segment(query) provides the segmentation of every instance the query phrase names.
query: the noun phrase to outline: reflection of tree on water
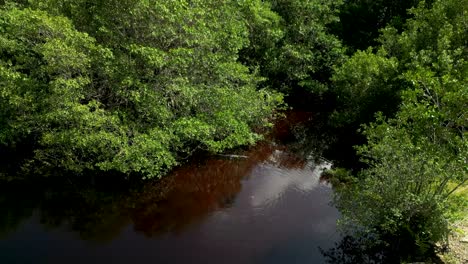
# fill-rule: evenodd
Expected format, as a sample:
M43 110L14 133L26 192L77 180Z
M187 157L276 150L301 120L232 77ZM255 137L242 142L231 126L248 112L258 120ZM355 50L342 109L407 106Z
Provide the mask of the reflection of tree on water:
M250 173L255 166L265 162L269 163L273 162L284 168L300 168L306 165L304 160L292 154L274 155L275 151L283 153L284 147L270 144L265 142L243 153L247 158L231 159L214 156L201 163L195 162L176 169L173 174L161 180L148 182L129 188L126 181L119 182L118 178L82 177L82 179L61 177L54 179L43 180L40 184L30 184L28 188L20 184L2 184L4 189L0 193L1 212L0 217L0 234L5 235L16 230L22 221L29 219L33 215L37 215L42 225L49 229L64 228L78 233L81 239L102 242L109 241L117 237L126 226L133 224L135 230L149 236L153 236L167 232L181 232L185 228L202 220L213 211L231 206L242 187L241 180ZM274 156L276 161L269 160Z
M302 169L308 164L303 156L289 153L290 142L287 138L294 124L308 118L311 114L299 114L278 125L270 139L279 143L261 142L251 149L238 153L248 158L233 159L217 156L205 159L201 162L193 162L176 169L171 175L162 179L132 185L117 176L108 177L100 176L84 176L80 178L63 176L39 180L40 184L29 183L29 187L19 184L2 184L3 188L0 193L0 236L14 231L20 227L21 223L35 215L43 226L50 229L64 229L78 233L81 239L102 242L110 241L119 235L126 226L132 225L135 230L149 236L153 236L168 232L180 232L189 226L202 220L213 211L232 206L242 186L241 180L250 174L253 168L259 164L266 163L286 169ZM288 147L284 146L281 142L288 142Z
M144 187L134 200L135 206L129 210L131 217L136 229L148 236L152 236L165 232L177 232L182 230L187 226L202 219L206 215L210 212L225 206L224 202L239 192L241 187L240 181L244 175L246 166L242 164L236 165L230 161L224 160L213 160L209 162L210 166L197 165L195 164L177 169L172 176L164 179L160 182L154 182Z
M0 238L4 237L18 229L22 225L24 221L32 216L34 210L38 205L38 200L34 198L39 193L31 186L23 186L12 183L7 185L0 185Z
M384 245L376 243L376 241L369 238L358 238L350 236L344 236L340 242L335 243L335 247L327 250L320 249L321 253L325 256L327 263L334 264L354 264L358 263L363 264L398 263L400 263L398 257L395 259L389 258L389 255Z
M82 239L103 242L110 241L118 235L124 227L131 223L125 211L129 193L123 193L99 190L99 188L85 187L84 188L59 190L56 189L48 191L46 197L42 202L39 209L41 224L48 228L66 227L79 234Z
M200 221L211 212L222 208L229 207L234 201L237 194L241 189L241 180L251 171L253 167L265 160L270 156L274 149L270 144L260 144L246 153L247 159L236 159L214 158L206 160L203 164L195 163L184 166L175 170L173 174L159 182L145 186L141 194L142 198L137 199L135 208L131 212L131 217L135 225L135 229L149 236L157 235L162 232L178 232L190 225ZM160 196L154 195L158 193L164 194Z
M356 132L360 125L345 127L336 127L330 123L330 113L322 112L313 114L309 112L293 112L288 113L285 119L278 123L279 125L275 137L287 142L289 151L306 158L311 159L317 162L321 159L325 158L330 161L336 166L352 169L357 169L362 166L353 146L365 143L363 136Z
M125 216L124 206L128 193L113 192L88 184L78 184L58 179L48 179L35 184L2 184L3 189L0 193L0 231L0 236L5 236L20 228L20 224L34 216L39 218L40 224L47 229L68 228L78 233L82 239L98 241L109 241L125 226L130 222ZM17 223L16 227L7 224L10 223Z
M379 264L383 263L390 264L394 264L410 262L426 263L443 263L432 251L418 252L415 246L399 237L387 237L379 239L377 236L370 235L364 236L352 236L348 235L343 237L341 241L335 244L335 247L327 250L320 249L321 253L326 259L327 263L334 264L353 264L357 263L368 264Z

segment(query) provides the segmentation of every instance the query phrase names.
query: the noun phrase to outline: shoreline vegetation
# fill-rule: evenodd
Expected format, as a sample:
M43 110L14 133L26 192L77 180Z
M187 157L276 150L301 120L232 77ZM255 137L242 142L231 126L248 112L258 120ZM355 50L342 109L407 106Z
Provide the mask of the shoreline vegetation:
M17 179L27 181L49 176L103 174L142 180L160 178L198 153L241 159L230 150L253 145L264 138L276 119L292 117L281 113L290 108L314 113L314 118L322 120L295 132L299 144L311 151L325 141L329 149L323 151L336 166L323 176L335 184L334 204L341 212L340 229L351 238L346 242L361 246L380 257L382 262L399 263L434 260L437 250L449 247L438 259L447 263L466 262L468 205L468 47L468 0L385 1L347 0L253 0L231 1L199 0L164 1L160 0L110 0L94 2L86 0L5 0L0 3L0 184Z

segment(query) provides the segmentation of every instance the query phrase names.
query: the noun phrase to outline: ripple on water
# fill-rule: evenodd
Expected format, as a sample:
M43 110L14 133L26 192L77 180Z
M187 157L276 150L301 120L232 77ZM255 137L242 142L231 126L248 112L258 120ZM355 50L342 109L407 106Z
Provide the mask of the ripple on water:
M297 162L287 162L287 159L291 159L288 153L276 149L266 161L255 166L246 178L242 182L242 190L238 195L231 207L216 214L219 221L224 221L230 215L238 215L239 220L245 222L251 219L268 218L270 222L283 215L275 211L289 203L288 198L294 197L302 202L313 203L318 201L310 200L315 196L314 192L319 188L330 189L329 185L320 181L320 175L323 169L330 168L330 163L325 162L317 163L310 161L303 162L300 167ZM328 200L323 203L329 203ZM284 165L291 165L288 167Z

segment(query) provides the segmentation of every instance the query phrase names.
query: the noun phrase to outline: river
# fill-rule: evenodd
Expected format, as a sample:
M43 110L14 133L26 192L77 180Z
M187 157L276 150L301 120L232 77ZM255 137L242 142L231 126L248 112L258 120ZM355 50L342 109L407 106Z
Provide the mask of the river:
M336 222L339 212L331 205L332 189L329 183L320 178L322 170L331 166L329 162L303 151L299 151L290 133L299 122L311 118L309 114L297 114L289 116L277 125L273 136L253 147L227 154L194 159L161 180L148 182L135 188L123 188L121 183L110 184L108 179L97 179L85 184L69 178L57 184L13 184L0 186L0 263L237 263L325 263L325 259L318 248L327 249L340 239L336 229Z

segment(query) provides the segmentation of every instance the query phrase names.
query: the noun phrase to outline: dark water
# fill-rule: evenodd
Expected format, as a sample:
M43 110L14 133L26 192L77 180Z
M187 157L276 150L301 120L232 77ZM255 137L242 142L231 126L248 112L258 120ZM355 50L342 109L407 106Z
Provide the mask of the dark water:
M175 170L172 174L161 181L149 182L137 188L125 188L110 186L109 180L84 184L72 179L64 180L61 184L0 185L0 263L237 263L325 263L319 247L326 249L332 247L340 238L336 231L337 210L330 205L332 190L328 183L320 180L321 171L331 165L300 151L289 138L291 123L279 123L273 138L248 150L235 153L241 157L215 156L188 164ZM292 124L308 116L288 116Z

